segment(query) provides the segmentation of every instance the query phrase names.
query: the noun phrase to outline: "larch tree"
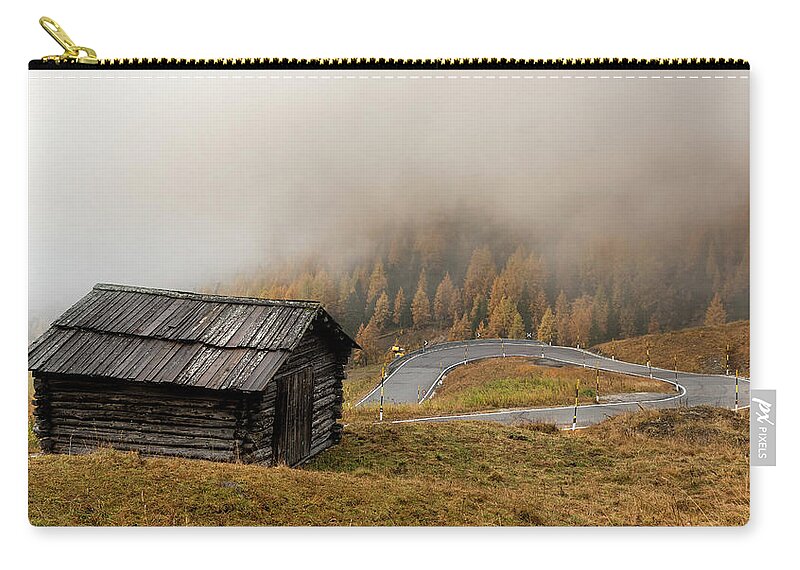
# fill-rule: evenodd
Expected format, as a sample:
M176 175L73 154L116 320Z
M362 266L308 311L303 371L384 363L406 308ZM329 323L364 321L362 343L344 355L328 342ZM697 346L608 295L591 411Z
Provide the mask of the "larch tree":
M506 323L508 316L504 313L507 306L507 297L504 296L499 299L496 299L493 307L490 298L490 304L487 327L487 333L493 337L503 337L506 333Z
M431 315L430 302L426 291L427 287L427 281L424 268L420 275L416 292L412 301L411 308L413 325L416 329L423 327L429 323L431 319Z
M598 340L605 340L608 330L609 308L609 302L605 293L605 290L601 284L596 291L592 303L592 313L594 321L594 325L597 332Z
M375 307L371 321L373 321L378 332L383 332L390 323L391 321L391 313L389 305L389 299L386 291L382 291L376 302Z
M509 338L516 321L519 319L519 325L522 329L522 334L524 337L524 324L520 315L512 299L505 295L495 307L491 313L489 318L488 329L489 333L493 336L504 338Z
M508 337L514 339L521 339L525 338L526 334L525 326L522 317L516 309L515 311L512 322L508 333Z
M355 331L364 320L364 299L355 285L355 281L349 278L342 277L339 287L339 299L338 304L341 311L341 320L339 321L346 330L351 331Z
M365 337L364 332L366 327L362 322L358 329L355 339L361 348L355 351L353 355L353 361L355 365L365 365L367 362L367 355L365 345Z
M393 315L392 319L394 324L399 327L403 327L407 326L407 301L405 296L404 289L400 287L396 295L393 308Z
M460 313L460 297L458 289L455 287L448 271L437 288L434 299L433 308L434 317L440 325L444 325L455 313Z
M408 238L406 234L399 234L392 238L387 256L387 261L390 268L395 268L399 266L404 258L408 258L408 244L407 242Z
M449 243L445 228L435 225L417 230L414 248L419 257L422 267L428 269L435 274L440 274L439 272L443 266Z
M584 295L573 301L570 314L570 328L571 340L580 343L581 347L587 346L589 340L590 332L592 325L592 298L587 295Z
M545 310L537 331L537 339L542 342L552 343L556 335L555 324L555 317L549 305Z
M338 292L336 283L326 270L323 269L318 271L314 274L311 286L312 287L311 298L320 301L325 308L330 312L334 314L340 313L341 309L338 304Z
M311 284L312 278L309 272L304 272L295 276L295 277L289 284L286 290L287 298L294 299L302 299L307 298L311 293Z
M502 280L503 294L509 297L515 305L519 305L520 301L526 296L531 279L532 271L529 263L534 259L528 256L523 246L519 246L515 252L508 258L501 274Z
M388 286L387 278L382 259L378 258L375 264L372 272L370 276L369 281L366 299L367 303L370 304L378 298L382 292L386 290Z
M507 291L508 290L505 275L500 274L493 280L488 300L488 312L490 316L502 300L504 298L508 296Z
M570 306L564 291L562 290L558 296L556 301L555 312L555 323L556 335L558 343L564 345L571 345L573 339L571 334L570 319Z
M472 338L472 330L470 326L470 321L468 316L465 312L460 318L454 318L454 322L449 331L448 337L448 341L468 340Z
M548 309L548 304L546 296L543 290L540 287L534 296L533 294L529 306L529 311L532 330L537 331L541 323L544 312Z
M481 295L476 295L472 302L472 306L470 312L470 322L472 330L476 330L480 325L488 316L488 300L484 297L479 296Z
M715 293L705 313L705 326L716 326L725 324L727 321L727 313L723 304L721 296L719 293Z
M531 294L532 298L536 292L542 290L545 284L546 274L546 264L542 257L538 256L531 252L527 261L527 273L526 271L527 286Z
M464 299L473 302L477 298L488 300L488 295L491 287L496 275L496 268L493 260L491 251L488 246L484 246L473 251L466 273L464 284Z
M380 349L378 345L378 332L374 324L371 320L366 326L362 324L359 328L358 334L356 336L356 341L361 348L354 357L355 363L362 365L378 362L380 359Z

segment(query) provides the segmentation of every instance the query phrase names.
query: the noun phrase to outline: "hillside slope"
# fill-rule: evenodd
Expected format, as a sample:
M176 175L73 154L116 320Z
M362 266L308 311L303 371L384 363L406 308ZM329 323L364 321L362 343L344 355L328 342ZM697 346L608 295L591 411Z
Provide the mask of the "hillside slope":
M744 525L749 518L748 414L702 407L643 412L620 416L579 432L558 432L535 425L506 426L479 422L456 422L445 424L352 424L346 428L342 444L324 452L302 470L162 458L141 458L133 453L102 451L84 456L36 456L29 460L29 518L33 525L638 525Z
M726 345L730 345L730 371L731 375L738 367L740 374L749 375L750 365L749 343L750 330L749 321L736 321L719 326L690 328L672 332L646 335L597 345L591 349L607 356L615 355L620 360L642 364L646 363L646 352L649 345L652 365L656 367L671 369L674 365L674 357L678 357L678 368L683 371L702 373L725 374L725 363Z

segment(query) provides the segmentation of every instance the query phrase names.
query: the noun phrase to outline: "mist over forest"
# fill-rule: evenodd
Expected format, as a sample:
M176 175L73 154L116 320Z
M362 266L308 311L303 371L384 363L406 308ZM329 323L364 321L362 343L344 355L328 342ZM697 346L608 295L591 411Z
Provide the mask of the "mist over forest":
M433 328L455 337L475 334L536 335L549 308L557 341L585 343L702 323L716 294L730 320L748 317L749 276L748 89L746 81L508 81L266 81L173 80L166 76L158 81L75 81L68 90L53 90L47 81L30 82L29 336L35 335L98 282L264 296L318 299L353 334L380 335L399 328Z
M748 212L744 206L730 211L725 221L698 225L674 220L670 229L658 228L638 235L609 228L601 217L585 240L560 242L550 233L521 225L509 225L508 219L488 217L485 212L464 212L464 216L428 215L416 220L397 220L354 232L355 238L370 246L347 264L332 263L321 251L254 274L243 274L210 290L222 293L278 298L319 299L353 336L368 344L381 334L402 329L439 329L450 339L498 336L516 338L549 334L552 342L584 346L612 339L703 324L715 295L724 308L724 321L749 318ZM552 318L552 332L543 334L543 319Z

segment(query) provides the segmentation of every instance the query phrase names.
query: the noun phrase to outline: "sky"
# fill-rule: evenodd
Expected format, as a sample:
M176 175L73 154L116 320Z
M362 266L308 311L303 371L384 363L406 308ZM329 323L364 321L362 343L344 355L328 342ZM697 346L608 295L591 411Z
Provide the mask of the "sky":
M609 233L633 240L646 233L679 244L688 226L713 223L748 201L748 72L448 71L403 70L379 71L204 71L30 71L29 78L29 323L36 333L99 282L194 290L313 253L340 266L360 257L374 228L400 220L436 215L461 216L471 225L499 221L513 228L530 227L558 250Z

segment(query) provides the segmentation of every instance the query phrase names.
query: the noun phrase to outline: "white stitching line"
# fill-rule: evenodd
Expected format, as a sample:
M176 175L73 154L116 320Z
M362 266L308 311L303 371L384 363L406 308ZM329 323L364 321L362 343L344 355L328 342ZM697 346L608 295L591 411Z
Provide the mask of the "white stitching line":
M345 75L335 76L303 75L246 75L242 76L224 75L215 76L205 75L179 76L123 76L119 75L97 76L40 76L34 75L29 77L30 80L158 80L215 79L299 80L311 79L315 80L342 79L378 79L395 80L418 79L438 79L513 80L524 79L528 80L557 79L694 79L749 79L749 76L610 76L575 76L571 75L555 76L521 76L517 75L509 76L502 75L498 76L443 75L427 76L388 75L384 76Z

